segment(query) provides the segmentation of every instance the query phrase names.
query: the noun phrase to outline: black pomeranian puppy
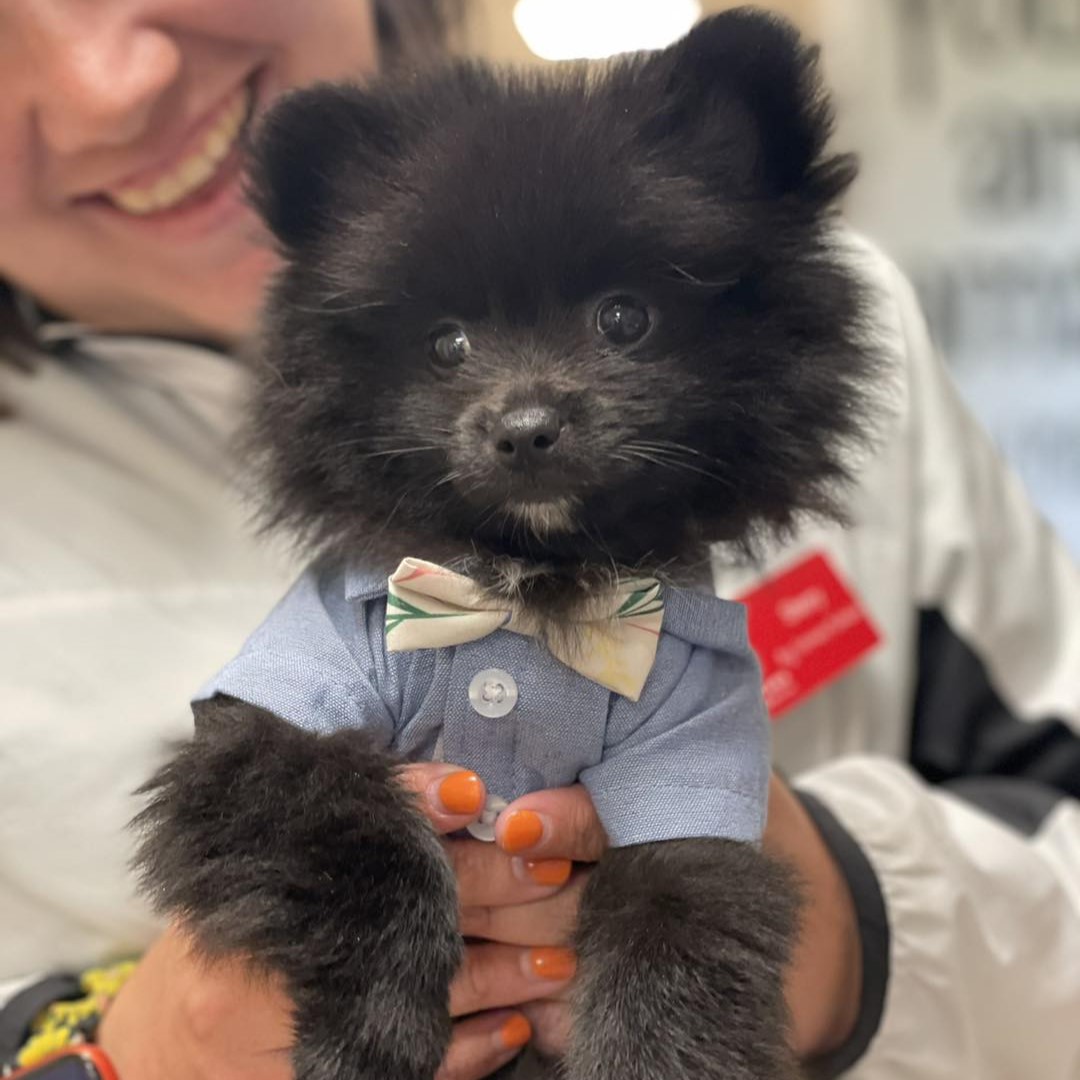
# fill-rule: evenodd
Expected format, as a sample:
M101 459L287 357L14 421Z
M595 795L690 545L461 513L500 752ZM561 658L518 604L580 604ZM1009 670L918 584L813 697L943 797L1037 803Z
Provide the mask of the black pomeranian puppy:
M877 363L862 287L836 239L835 204L854 176L853 160L825 152L832 119L810 51L785 22L743 9L707 20L667 51L506 76L471 63L374 87L324 86L290 96L267 119L254 155L256 200L286 259L268 303L251 436L271 522L292 529L317 555L314 567L196 705L196 738L150 782L140 860L147 889L161 910L184 921L210 954L240 951L284 975L296 1004L296 1075L312 1080L431 1078L447 1045L447 988L461 957L454 884L439 841L394 779L400 761L439 757L480 771L490 792L504 798L582 778L614 844L591 874L575 941L580 959L573 1042L561 1069L572 1080L771 1080L795 1076L781 986L798 912L792 881L759 851L767 780L768 726L738 607L697 594L714 542L748 548L809 514L838 516L850 449L862 442ZM437 641L395 649L395 636L434 629ZM478 618L487 628L448 640L442 629ZM437 583L422 601L404 585L425 574ZM385 574L409 554L442 564L408 563L389 587ZM627 655L607 650L618 637L633 638ZM460 611L442 585L475 601Z

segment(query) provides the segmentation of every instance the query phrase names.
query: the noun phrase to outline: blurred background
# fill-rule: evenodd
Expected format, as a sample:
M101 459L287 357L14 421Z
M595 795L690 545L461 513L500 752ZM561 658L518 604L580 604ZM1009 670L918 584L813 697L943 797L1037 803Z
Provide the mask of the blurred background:
M838 146L858 150L864 167L848 205L848 217L896 258L918 287L933 333L969 402L1023 478L1036 501L1080 558L1080 0L780 0L760 4L792 17L823 49L826 71L839 105ZM737 5L714 0L474 0L467 47L504 61L533 62L664 45L682 34L699 16Z

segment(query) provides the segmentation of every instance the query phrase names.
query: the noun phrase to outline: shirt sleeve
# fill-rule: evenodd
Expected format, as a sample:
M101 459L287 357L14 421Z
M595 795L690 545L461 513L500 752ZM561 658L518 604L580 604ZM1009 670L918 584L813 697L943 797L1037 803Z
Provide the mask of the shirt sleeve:
M395 731L395 719L385 691L393 689L382 646L384 599L365 601L354 606L344 599L340 576L323 576L314 569L307 571L246 642L237 656L198 691L196 702L222 693L262 708L306 730L325 735L346 728L365 728L389 747Z
M615 696L609 717L602 761L582 772L580 780L588 790L611 842L617 846L695 837L715 837L757 843L764 829L769 771L769 723L761 693L760 671L745 639L745 623L740 618L731 649L723 650L694 645L666 632L661 637L655 664L639 703Z

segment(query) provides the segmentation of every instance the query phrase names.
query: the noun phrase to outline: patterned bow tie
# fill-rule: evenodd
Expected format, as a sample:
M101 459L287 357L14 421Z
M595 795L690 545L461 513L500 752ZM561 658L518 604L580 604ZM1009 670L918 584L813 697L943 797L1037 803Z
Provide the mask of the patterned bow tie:
M535 630L514 617L513 613L492 603L470 579L445 568L417 559L405 558L389 580L385 632L388 652L399 652L452 646L478 640L500 629L535 637ZM592 681L637 702L654 663L663 617L661 586L655 579L639 579L625 582L591 606L587 617L577 622L581 635L566 635L579 646L561 650L557 642L550 645L554 657Z

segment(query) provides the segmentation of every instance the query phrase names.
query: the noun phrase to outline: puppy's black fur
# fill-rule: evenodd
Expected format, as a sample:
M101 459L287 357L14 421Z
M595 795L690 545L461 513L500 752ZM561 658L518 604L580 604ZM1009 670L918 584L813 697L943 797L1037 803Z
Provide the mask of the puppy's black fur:
M848 451L861 440L876 365L859 285L832 238L834 205L855 174L851 159L825 153L831 118L810 51L784 22L743 10L708 20L670 50L609 64L509 76L473 64L370 88L327 86L296 94L272 111L256 151L256 199L287 260L268 303L250 442L264 482L266 517L332 559L358 552L389 566L405 552L464 566L481 583L549 629L615 575L644 571L679 580L700 575L709 542L749 547L809 514L838 515ZM152 781L141 864L161 909L183 916L210 952L243 950L285 975L297 1001L298 1068L304 1078L430 1078L446 1043L445 994L460 948L453 932L452 886L437 845L392 781L389 762L357 732L316 739L236 701L205 704L194 744ZM585 894L577 938L581 961L574 1044L564 1066L571 1080L758 1080L794 1076L780 982L797 919L791 881L755 850L717 839L613 850L597 866Z
M567 1065L569 1075L589 1080L613 1077L650 1078L689 1077L786 1078L796 1074L785 1036L786 1015L778 978L787 960L797 913L796 892L787 873L749 846L724 840L685 840L618 850L606 856L586 887L577 934L581 973L576 997L577 1028Z
M431 1076L449 1032L445 990L461 958L454 881L437 839L392 777L396 762L357 730L317 739L264 711L221 697L196 708L196 738L154 778L153 796L138 820L153 838L143 853L155 905L188 923L209 955L241 953L288 978L300 1038L294 1058L298 1077Z
M750 542L763 531L787 529L801 512L835 514L846 445L860 433L868 355L859 288L830 240L830 209L854 175L851 158L824 155L830 120L809 53L785 24L743 12L712 19L666 53L617 61L604 73L584 67L506 77L477 66L456 66L439 77L374 90L332 86L293 97L272 115L259 150L259 203L290 259L270 301L253 441L267 480L269 514L321 548L368 551L374 560L392 561L406 546L449 561L476 551L472 572L531 606L579 601L574 583L611 564L681 572L699 564L707 541ZM525 477L500 467L493 430L507 412L535 406L553 409L563 429L544 473ZM641 342L620 349L596 333L597 304L611 294L629 294L647 305L654 325ZM445 325L465 328L472 353L457 370L432 369L430 336ZM569 528L509 510L514 501L544 498L571 511Z

